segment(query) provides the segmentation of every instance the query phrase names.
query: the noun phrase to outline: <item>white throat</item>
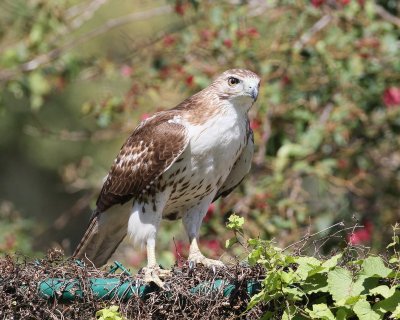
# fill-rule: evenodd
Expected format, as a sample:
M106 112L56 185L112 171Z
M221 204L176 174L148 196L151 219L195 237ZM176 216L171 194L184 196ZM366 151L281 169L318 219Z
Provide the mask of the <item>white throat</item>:
M254 102L254 101L251 97L247 96L238 96L240 97L236 97L229 100L228 99L231 108L232 107L240 114L246 115L252 106Z

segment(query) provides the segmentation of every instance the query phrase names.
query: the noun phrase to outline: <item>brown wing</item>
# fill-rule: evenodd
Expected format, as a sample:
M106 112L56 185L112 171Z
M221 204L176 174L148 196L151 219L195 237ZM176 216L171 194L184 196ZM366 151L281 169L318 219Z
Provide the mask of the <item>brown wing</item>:
M129 201L132 197L137 197L148 187L155 183L162 173L170 167L184 151L188 143L187 131L183 125L174 120L174 116L177 116L177 112L165 111L156 114L142 123L132 134L123 145L107 177L97 201L97 212L103 212L115 204L121 204Z

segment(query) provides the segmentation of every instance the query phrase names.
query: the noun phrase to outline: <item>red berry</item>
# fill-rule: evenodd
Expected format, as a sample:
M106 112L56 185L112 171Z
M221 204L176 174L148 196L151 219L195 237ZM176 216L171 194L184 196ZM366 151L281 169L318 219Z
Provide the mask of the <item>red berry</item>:
M355 245L367 243L371 241L372 239L373 228L373 224L369 221L368 220L364 222L364 227L357 229L347 237L348 243L351 245Z
M364 229L360 229L351 234L348 239L349 244L354 245L362 244L363 243L368 241L369 237L369 233Z
M66 84L66 79L64 77L60 76L58 76L55 80L54 84L55 88L57 88L59 90L63 90L65 88Z
M176 38L172 35L165 35L163 39L163 43L165 47L168 47L172 45L176 42Z
M253 27L251 27L247 29L247 35L252 38L258 38L260 35L257 28Z
M185 80L185 82L189 87L193 85L194 83L194 77L193 75L189 75Z
M159 72L160 78L164 79L169 77L170 75L170 71L171 71L169 67L167 66L163 67L159 70Z
M206 42L212 39L213 35L213 32L207 29L203 29L202 31L201 29L200 36L202 41Z
M388 108L396 106L399 107L400 105L400 87L390 87L386 89L383 94L383 100L385 104Z
M187 255L187 254L189 250L189 244L181 240L179 240L175 242L175 247L174 254L176 259L183 255Z
M174 68L177 72L178 73L182 74L184 73L184 69L182 65L175 65Z
M259 210L264 210L268 208L268 205L267 200L269 197L269 195L265 193L259 193L255 195L254 203L256 208L261 209Z
M211 203L209 207L205 217L204 217L203 221L206 222L212 217L215 211L215 204L213 203Z
M284 87L290 84L291 82L291 80L288 75L287 76L286 74L282 76L281 81L281 85Z
M224 46L228 47L226 48L231 48L233 45L233 43L231 39L225 39L223 42Z
M240 29L236 31L236 37L239 39L243 38L246 34L246 32Z
M250 122L250 126L252 130L257 131L257 129L259 129L261 125L261 122L260 121L256 119L252 119Z
M128 262L130 266L134 266L135 267L140 266L144 259L143 254L137 253L139 252L135 252L133 253L127 257Z
M208 249L214 252L215 253L217 253L221 251L221 247L219 241L215 239L210 239L212 240L201 240L201 245L205 246Z
M127 65L123 65L120 69L120 73L122 76L127 78L131 76L133 72L133 68L132 67Z
M338 162L338 168L343 169L347 169L349 165L349 163L347 159L339 159Z
M324 4L324 0L311 0L311 3L313 6L318 8L319 7L323 4Z
M181 3L177 3L175 6L175 8L174 8L176 13L182 16L183 16L186 10L186 6L185 5Z

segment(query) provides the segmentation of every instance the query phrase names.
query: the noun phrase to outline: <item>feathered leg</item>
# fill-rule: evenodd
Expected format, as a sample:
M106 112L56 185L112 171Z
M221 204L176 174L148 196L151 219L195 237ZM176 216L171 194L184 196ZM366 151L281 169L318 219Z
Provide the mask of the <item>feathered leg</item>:
M157 233L162 216L162 212L168 198L169 192L165 191L156 195L154 199L148 199L147 203L136 201L134 202L128 225L128 232L134 244L142 247L146 245L147 253L147 267L143 268L145 275L144 280L147 282L153 282L163 288L163 283L160 279L170 275L170 270L164 270L159 267L156 261L155 249L155 245Z
M208 207L213 197L207 197L198 205L194 207L187 211L183 217L182 221L189 238L190 246L189 251L189 255L188 260L193 262L202 264L206 266L216 266L221 267L225 265L221 261L207 258L203 255L198 246L198 237L201 224L203 219L207 212Z

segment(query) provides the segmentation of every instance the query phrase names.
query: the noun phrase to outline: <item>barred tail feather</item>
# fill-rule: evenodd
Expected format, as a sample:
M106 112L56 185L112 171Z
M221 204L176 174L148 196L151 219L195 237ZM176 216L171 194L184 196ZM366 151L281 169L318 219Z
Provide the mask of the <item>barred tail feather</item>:
M126 235L127 229L126 227L127 223L127 217L120 214L117 215L110 212L102 212L102 213L95 211L93 214L88 227L82 239L78 245L73 255L74 258L86 260L92 263L97 267L104 265L115 251Z
M94 235L98 232L98 224L99 226L98 219L98 214L94 213L89 223L89 225L82 238L75 250L73 254L73 258L81 259L85 257L85 253L86 249L89 244L93 239Z

